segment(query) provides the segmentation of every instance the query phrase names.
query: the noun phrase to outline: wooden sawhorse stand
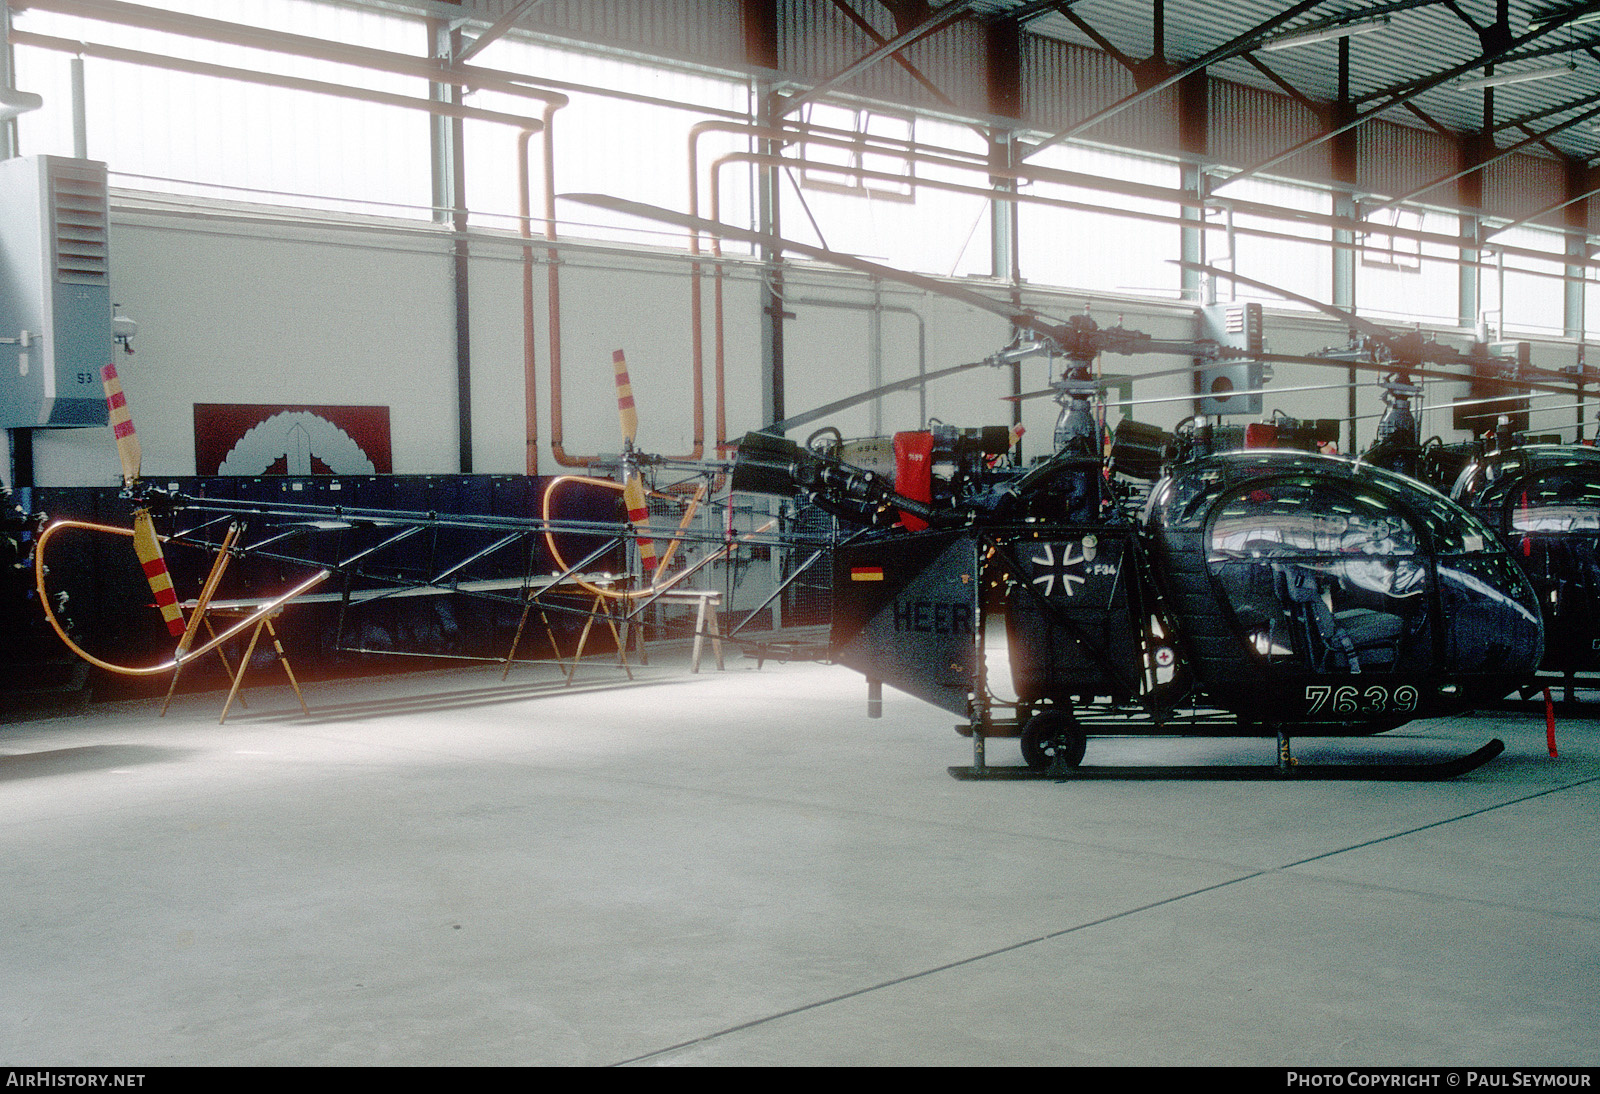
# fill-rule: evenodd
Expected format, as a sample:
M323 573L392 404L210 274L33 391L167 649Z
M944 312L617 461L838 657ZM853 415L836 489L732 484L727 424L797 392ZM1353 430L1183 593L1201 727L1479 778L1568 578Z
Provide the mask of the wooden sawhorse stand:
M241 525L231 525L198 597L190 607L191 611L178 647L178 659L161 713L163 717L170 705L182 668L183 655L191 646L200 626L204 626L214 640L217 634L211 623L211 615L247 619L271 602L239 601L217 602L212 599L231 558L231 550L242 532ZM287 676L305 714L310 712L272 621L287 605L286 601L260 617L251 631L251 636L237 669L230 664L220 644L215 648L232 678L232 685L218 724L224 723L228 712L241 687L243 677L264 627L271 638L275 653ZM246 705L240 696L241 705Z
M657 603L696 603L696 613L690 671L695 674L699 673L705 639L710 637L718 671L725 671L719 616L721 593L715 590L680 588L669 588L648 599L642 607ZM638 631L636 642L642 664L648 664L645 640L645 628L642 622L637 625Z
M540 600L542 596L549 594L558 586L550 585L532 592L526 602L511 646L506 656L502 673L503 680L507 677L530 613L538 605L545 631L558 665L562 667L566 685L572 683L596 616L604 617L616 644L619 664L623 667L630 681L634 678L626 657L626 638L628 622L625 616L620 619L623 630L618 629L619 618L611 609L617 598L599 590L612 582L608 580L597 585L574 582L572 591L563 591L563 595L574 595L580 589L592 595L586 619L569 666L565 664L555 636Z

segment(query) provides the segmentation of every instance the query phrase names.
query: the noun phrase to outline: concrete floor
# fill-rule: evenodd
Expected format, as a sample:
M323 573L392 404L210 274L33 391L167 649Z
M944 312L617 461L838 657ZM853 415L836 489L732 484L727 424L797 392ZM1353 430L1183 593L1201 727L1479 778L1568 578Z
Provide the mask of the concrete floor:
M184 697L164 720L147 700L0 727L0 1063L12 1065L361 1064L892 1064L1593 1065L1600 1061L1600 729L1574 720L1559 726L1560 760L1547 758L1542 718L1499 716L1420 725L1331 749L1355 757L1463 752L1499 735L1508 751L1481 771L1449 783L1259 782L963 782L945 771L972 758L946 713L889 691L882 720L866 719L863 681L841 668L729 661L729 671L692 676L658 658L650 679L618 687L614 668L586 666L575 689L551 688L552 669L522 665L504 685L494 667L310 686L311 718L280 688L251 691L251 707L219 727L220 694ZM1270 741L1091 740L1087 763L1271 762ZM993 742L990 763L1016 762L1015 743ZM1307 739L1302 758L1330 754Z

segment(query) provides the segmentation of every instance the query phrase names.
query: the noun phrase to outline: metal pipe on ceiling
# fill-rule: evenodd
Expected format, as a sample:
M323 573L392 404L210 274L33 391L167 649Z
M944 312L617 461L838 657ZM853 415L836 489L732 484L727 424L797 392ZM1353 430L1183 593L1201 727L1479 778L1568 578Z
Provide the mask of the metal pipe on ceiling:
M521 128L537 128L541 122L531 117L451 104L429 99L373 90L210 63L174 58L163 55L13 30L13 40L17 43L47 50L192 74L305 92L426 112L433 115L509 125Z
M115 0L15 0L13 7L76 16L116 25L132 26L209 42L258 49L281 54L355 66L381 72L543 100L559 94L516 82L513 74L464 65L449 68L430 58L157 9Z

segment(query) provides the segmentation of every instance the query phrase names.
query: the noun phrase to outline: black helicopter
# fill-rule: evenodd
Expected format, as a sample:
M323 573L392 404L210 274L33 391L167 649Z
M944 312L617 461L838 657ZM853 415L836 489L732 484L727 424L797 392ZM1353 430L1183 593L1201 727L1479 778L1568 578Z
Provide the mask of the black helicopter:
M1569 697L1576 673L1600 671L1600 554L1600 450L1581 445L1539 444L1501 448L1476 458L1459 474L1452 496L1499 534L1535 586L1546 627L1546 654L1541 667L1567 676Z
M1289 735L1360 736L1500 697L1530 676L1542 653L1543 628L1533 590L1492 532L1447 499L1400 475L1344 459L1285 451L1221 452L1181 465L1155 485L1141 515L1122 507L1100 461L1065 452L1030 470L972 471L973 461L949 480L935 476L931 501L908 499L874 476L768 434L751 433L740 443L734 489L804 497L861 530L836 549L832 658L968 719L975 764L954 773L975 776L1006 771L984 764L984 738L1018 736L1031 771L1061 776L1082 762L1087 734L1277 735L1281 770L1290 771ZM1000 700L990 686L983 637L988 618L1004 618L1015 702ZM1436 777L1465 771L1499 753L1495 742L1469 757L1429 771ZM1421 774L1376 768L1340 774Z
M1009 430L940 428L897 434L895 472L885 475L787 440L781 433L813 415L782 421L741 439L732 479L733 490L795 498L854 528L834 549L830 657L867 675L870 705L884 682L965 718L975 758L957 777L1062 776L1081 770L1088 734L1277 737L1278 764L1244 771L1387 778L1445 777L1473 769L1503 750L1499 741L1445 764L1311 768L1293 764L1289 737L1370 735L1421 718L1461 711L1508 693L1533 675L1543 654L1544 628L1533 588L1499 539L1477 518L1416 480L1371 464L1286 449L1208 453L1202 437L1172 460L1170 438L1161 430L1125 420L1111 446L1094 408L1101 394L1091 366L1102 353L1161 352L1214 361L1262 356L1259 346L1208 338L1172 343L1081 315L1061 324L1019 305L835 252L650 206L597 195L571 195L575 200L781 251L787 250L940 293L1010 319L1018 340L988 362L1039 351L1065 362L1052 391L1061 406L1051 456L1031 467L1005 466ZM990 619L1004 621L1015 699L1002 698L991 684L985 635ZM985 739L1019 736L1026 768L989 767ZM831 404L835 411L888 389Z

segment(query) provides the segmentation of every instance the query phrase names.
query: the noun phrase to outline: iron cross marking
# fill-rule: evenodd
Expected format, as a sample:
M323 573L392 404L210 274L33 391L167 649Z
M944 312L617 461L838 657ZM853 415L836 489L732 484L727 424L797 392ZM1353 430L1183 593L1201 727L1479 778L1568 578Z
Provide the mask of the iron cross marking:
M1073 596L1075 592L1074 584L1084 584L1087 579L1081 571L1087 559L1072 543L1061 544L1060 556L1057 560L1055 549L1058 545L1046 543L1042 545L1043 554L1030 559L1035 574L1031 582L1036 586L1043 586L1043 595L1047 597L1054 595L1058 581L1064 595Z

